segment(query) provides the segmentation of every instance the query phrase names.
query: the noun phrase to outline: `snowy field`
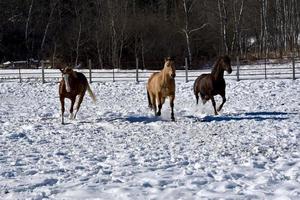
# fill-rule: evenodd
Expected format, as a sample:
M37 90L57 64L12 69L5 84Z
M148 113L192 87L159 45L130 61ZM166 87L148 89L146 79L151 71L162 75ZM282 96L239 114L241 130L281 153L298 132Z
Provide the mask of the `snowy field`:
M0 83L0 199L52 199L78 200L85 199L105 200L110 199L129 200L157 199L161 200L190 199L300 199L300 79L296 80L253 80L243 81L227 80L227 100L219 116L214 116L211 103L196 106L192 90L193 81L186 83L180 80L176 82L175 118L177 122L171 122L168 100L163 107L162 117L154 117L152 112L147 108L145 81L138 84L132 82L112 82L92 83L91 86L97 96L97 103L93 104L90 97L86 95L76 120L66 119L67 125L60 125L60 106L58 96L58 84L54 83L25 82L21 83L13 82ZM222 98L216 98L218 105ZM67 100L67 109L70 104Z

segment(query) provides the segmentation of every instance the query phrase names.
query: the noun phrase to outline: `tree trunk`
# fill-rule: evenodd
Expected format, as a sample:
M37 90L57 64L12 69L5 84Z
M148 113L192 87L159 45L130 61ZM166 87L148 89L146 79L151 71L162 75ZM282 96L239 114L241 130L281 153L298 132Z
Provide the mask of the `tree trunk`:
M268 40L267 35L268 34L267 29L267 0L260 0L261 4L261 11L260 15L261 21L261 26L260 43L260 57L266 57L268 55L267 40Z
M40 47L40 49L38 55L38 66L39 66L42 55L44 48L45 43L48 32L48 31L52 18L56 5L58 1L56 1L51 7L50 15L49 15L47 24L45 28L42 40Z
M79 25L79 27L77 40L76 45L76 53L75 66L79 65L78 64L79 54L80 43L82 30L82 25L80 20Z
M32 13L33 6L34 0L31 0L31 2L29 8L28 14L25 27L25 38L26 48L26 52L27 56L26 54L27 63L29 63L29 58L30 50L28 38L29 34L29 25Z
M240 8L239 9L238 16L236 16L237 14L236 7L234 6L238 4L237 0L235 0L233 4L234 22L235 29L234 34L231 45L231 52L235 52L235 54L240 53L241 56L240 50L241 48L241 42L240 38L241 32L241 26L240 24L243 12L244 4L244 0L241 0ZM237 46L237 48L234 47Z
M219 12L220 26L221 39L222 43L221 50L221 54L228 54L227 36L227 10L225 2L225 0L221 0L223 1L221 3L220 0L218 0L218 8Z

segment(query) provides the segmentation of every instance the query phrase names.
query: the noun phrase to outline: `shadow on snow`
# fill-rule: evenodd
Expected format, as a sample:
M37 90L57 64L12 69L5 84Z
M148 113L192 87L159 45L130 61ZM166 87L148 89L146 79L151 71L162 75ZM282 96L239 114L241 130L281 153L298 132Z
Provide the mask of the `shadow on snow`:
M189 119L191 119L196 122L214 122L212 121L218 122L250 120L260 121L269 120L273 120L280 121L288 119L292 115L294 115L298 113L276 112L247 112L245 113L241 113L218 115L217 116L211 115L202 117L198 117L192 115L182 116ZM96 119L96 122L104 122L102 121L111 122L115 122L119 121L121 122L138 123L142 123L146 124L156 122L170 122L170 120L165 118L156 116L138 115L130 115L124 116L123 117L121 113L111 113L108 115L105 114L101 117ZM92 121L79 121L78 123L80 124L93 123ZM73 123L65 123L65 125L68 125Z
M140 122L146 123L150 123L160 121L167 121L160 118L161 117L153 116L128 116L124 118L126 119L125 120L131 123L142 123Z
M160 117L154 116L145 116L133 115L123 116L119 113L120 114L115 114L115 116L104 116L96 120L96 122L104 121L111 122L117 121L133 123L142 123L146 124L159 121L167 121L169 120L165 120Z
M211 116L206 116L202 118L201 117L189 116L185 116L192 119L194 119L197 121L206 122L210 122L214 121L218 122L225 121L232 121L251 120L261 121L268 120L274 120L281 121L290 118L287 116L292 115L296 113L277 112L246 112L248 113L232 114L223 115Z

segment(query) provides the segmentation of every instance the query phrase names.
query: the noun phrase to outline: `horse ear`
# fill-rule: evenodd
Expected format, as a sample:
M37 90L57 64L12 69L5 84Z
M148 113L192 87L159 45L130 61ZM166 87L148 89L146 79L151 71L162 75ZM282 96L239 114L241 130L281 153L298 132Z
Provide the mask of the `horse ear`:
M168 61L174 61L175 60L174 57L168 56L169 57L165 57L165 62Z
M170 61L175 61L175 57L173 56L169 56L168 59Z

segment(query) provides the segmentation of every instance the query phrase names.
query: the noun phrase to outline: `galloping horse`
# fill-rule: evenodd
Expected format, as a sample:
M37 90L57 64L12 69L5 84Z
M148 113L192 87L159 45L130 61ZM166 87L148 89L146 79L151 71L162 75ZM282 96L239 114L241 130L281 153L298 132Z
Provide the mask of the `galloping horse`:
M166 97L169 97L171 110L171 117L172 121L175 121L174 114L174 110L175 88L175 78L176 74L175 63L174 59L173 59L169 57L165 59L164 67L160 72L156 72L152 74L148 80L147 87L147 94L149 106L152 110L153 109L156 116L160 116L161 114L162 105L164 104ZM158 113L157 110L157 103L158 105Z
M61 116L62 124L64 124L64 110L65 112L64 103L64 99L67 98L71 99L70 116L71 119L75 119L78 111L83 100L86 91L87 89L89 94L95 103L96 99L93 93L84 74L75 71L71 68L70 67L67 67L63 68L59 68L62 73L63 77L59 85L59 94L61 105ZM74 116L73 114L73 107L75 103L77 95L79 98L76 107L76 111Z
M230 74L232 71L230 58L227 56L223 56L218 59L213 68L211 73L209 74L203 74L201 75L195 80L194 85L194 93L196 97L196 102L198 105L199 97L199 92L204 105L209 99L211 99L214 110L215 115L217 115L216 104L214 98L215 95L221 95L222 99L223 100L221 105L219 106L218 111L220 111L226 101L225 92L225 88L226 86L224 78L224 71L226 71Z

